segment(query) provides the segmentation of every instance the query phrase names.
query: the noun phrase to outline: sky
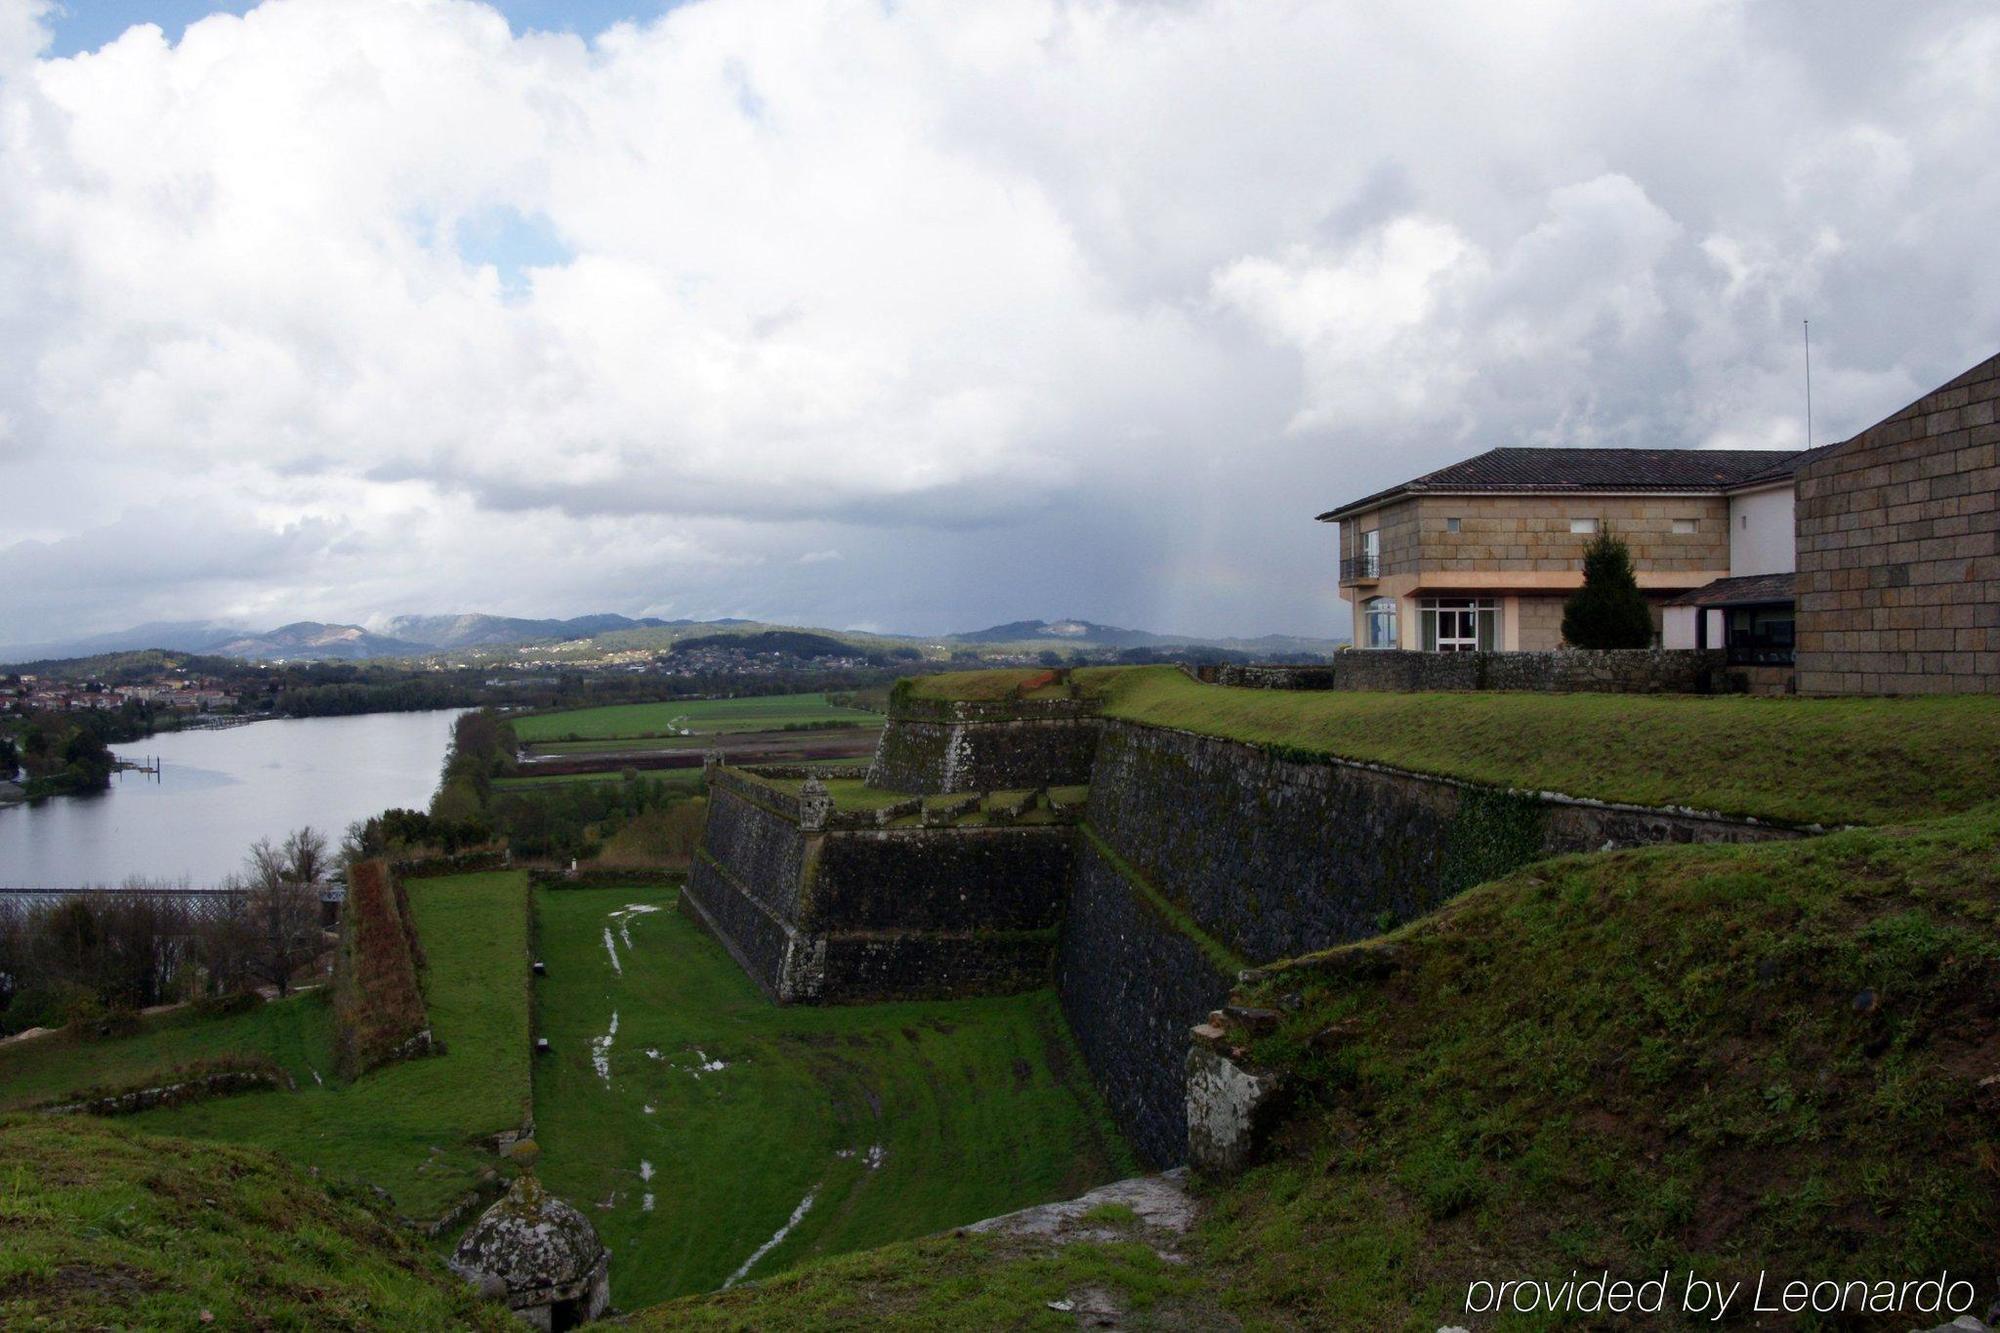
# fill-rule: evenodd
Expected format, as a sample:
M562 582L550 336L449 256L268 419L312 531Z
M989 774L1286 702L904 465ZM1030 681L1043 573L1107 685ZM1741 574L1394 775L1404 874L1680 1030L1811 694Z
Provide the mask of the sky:
M1170 0L690 0L686 3L435 0L0 0L0 644L38 643L163 619L263 627L304 618L371 623L402 613L725 615L928 634L1057 615L1201 634L1343 633L1326 508L1495 445L1804 446L1802 320L1812 320L1814 443L1845 438L2000 348L2000 10L1975 1L1449 0L1418 6Z

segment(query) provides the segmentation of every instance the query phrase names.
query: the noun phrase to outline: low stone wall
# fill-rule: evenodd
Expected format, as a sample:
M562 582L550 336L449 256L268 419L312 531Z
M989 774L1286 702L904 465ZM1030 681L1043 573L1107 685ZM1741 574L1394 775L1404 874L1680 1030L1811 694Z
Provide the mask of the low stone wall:
M1190 1024L1226 999L1235 976L1109 859L1088 836L1081 836L1057 958L1057 982L1061 1005L1082 1053L1118 1124L1148 1164L1171 1165L1185 1159L1187 1135L1183 1072Z
M1252 688L1400 692L1435 691L1489 691L1707 694L1727 687L1719 683L1727 661L1721 650L1564 650L1548 652L1429 653L1399 650L1351 650L1337 654L1332 664L1306 666L1206 665L1189 669L1190 674L1206 683Z

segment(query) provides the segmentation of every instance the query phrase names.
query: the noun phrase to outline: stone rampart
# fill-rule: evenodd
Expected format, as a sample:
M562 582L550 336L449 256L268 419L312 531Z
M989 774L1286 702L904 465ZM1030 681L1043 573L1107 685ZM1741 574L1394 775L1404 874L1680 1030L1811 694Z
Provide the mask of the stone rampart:
M1719 650L1648 649L1563 651L1442 653L1399 650L1354 650L1338 653L1332 663L1302 666L1254 665L1206 665L1188 669L1191 675L1206 683L1249 688L1396 692L1471 691L1650 693L1706 694L1727 688L1720 683L1727 655Z
M1278 754L1257 746L1131 723L1105 721L1065 921L1058 977L1065 1013L1122 1126L1155 1161L1175 1161L1184 1148L1186 1032L1219 1000L1222 965L1207 940L1252 966L1368 937L1433 909L1455 893L1547 855L1674 842L1755 841L1798 837L1803 830L1703 814L1579 800L1551 793L1510 792L1368 764Z
M1224 1001L1235 979L1226 959L1207 947L1143 886L1129 878L1088 834L1081 834L1057 959L1057 981L1061 1004L1084 1057L1117 1122L1148 1164L1175 1164L1185 1159L1187 1139L1183 1073L1190 1023Z
M741 965L779 1002L834 1002L1009 992L1046 985L1073 845L1066 825L845 827L805 820L796 798L730 770L714 770L704 840L683 898L687 910L721 938Z
M1094 743L1096 701L1076 698L1018 699L973 701L912 698L900 694L893 700L868 778L871 787L922 794L1010 790L1080 784L1087 779Z

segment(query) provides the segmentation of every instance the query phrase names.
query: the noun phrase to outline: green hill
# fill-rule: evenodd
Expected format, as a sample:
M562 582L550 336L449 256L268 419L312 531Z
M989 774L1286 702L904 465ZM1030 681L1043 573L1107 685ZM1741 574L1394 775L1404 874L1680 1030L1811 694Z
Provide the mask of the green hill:
M484 1305L411 1235L355 1195L337 1197L285 1162L263 1151L145 1135L92 1118L0 1117L0 1327L119 1328L506 1329L517 1326L501 1307Z

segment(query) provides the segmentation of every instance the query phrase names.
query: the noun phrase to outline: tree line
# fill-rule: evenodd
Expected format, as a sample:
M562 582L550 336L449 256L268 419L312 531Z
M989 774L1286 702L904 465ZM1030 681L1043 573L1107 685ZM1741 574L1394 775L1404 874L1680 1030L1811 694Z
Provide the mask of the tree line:
M114 892L85 891L28 907L0 903L0 1032L30 1027L128 1023L137 1010L160 1004L225 997L269 986L283 997L328 945L321 919L321 892L336 870L326 837L306 826L277 843L262 839L249 850L244 869L219 888L196 896L184 886L135 877Z

